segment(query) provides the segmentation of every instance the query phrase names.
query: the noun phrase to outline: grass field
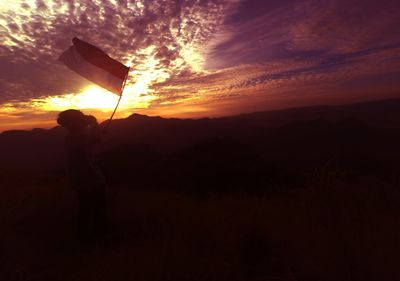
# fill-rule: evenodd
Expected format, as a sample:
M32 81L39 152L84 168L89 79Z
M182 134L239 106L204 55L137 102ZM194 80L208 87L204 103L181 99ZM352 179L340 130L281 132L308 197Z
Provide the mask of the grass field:
M368 187L358 186L322 186L275 193L257 197L239 193L220 195L210 195L204 199L175 192L148 190L144 187L119 187L108 190L110 231L106 236L86 243L79 242L75 237L75 217L78 209L75 196L62 179L54 176L23 175L2 171L0 195L0 262L1 280L247 280L399 280L398 264L400 248L399 242L400 192L392 186L382 184Z

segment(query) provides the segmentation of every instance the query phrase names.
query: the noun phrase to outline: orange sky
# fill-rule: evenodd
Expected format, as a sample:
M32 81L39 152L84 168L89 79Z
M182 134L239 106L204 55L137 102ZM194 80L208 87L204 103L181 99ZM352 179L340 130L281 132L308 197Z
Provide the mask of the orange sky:
M1 119L0 130L55 126L55 118L60 111L70 108L77 108L104 120L111 114L118 97L83 79L60 63L57 58L71 43L71 39L76 36L101 48L114 58L132 68L116 119L135 113L173 117L193 118L230 115L239 113L318 104L336 104L400 96L400 17L400 7L396 1L351 0L261 1L252 0L174 1L106 1L100 2L91 0L75 1L28 1L3 0L0 9L0 87Z

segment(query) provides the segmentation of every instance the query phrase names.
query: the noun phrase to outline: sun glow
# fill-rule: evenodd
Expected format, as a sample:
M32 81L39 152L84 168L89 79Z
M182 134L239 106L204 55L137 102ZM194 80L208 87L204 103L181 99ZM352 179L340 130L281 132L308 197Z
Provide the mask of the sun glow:
M41 100L33 101L33 103L42 104L42 109L47 110L64 110L68 108L87 109L95 108L101 110L111 110L115 105L118 99L118 96L114 95L103 89L99 87L95 86L90 86L78 94L69 94L61 96L52 96Z
M130 110L148 108L151 102L157 98L152 87L153 84L167 80L170 76L166 67L160 67L159 60L155 56L155 46L151 46L140 51L140 54L146 56L147 59L136 65L132 65L133 58L126 58L126 65L131 66L131 70L123 92L123 96L120 103L120 109ZM32 100L30 104L37 108L45 110L58 111L64 110L69 108L86 109L96 109L105 112L109 112L113 110L118 100L118 96L95 85L88 87L77 93L47 97L43 99Z
M184 46L181 51L180 53L181 55L187 63L191 66L194 71L200 72L204 71L203 67L204 63L204 56L202 55L191 46L190 45L188 46Z
M70 94L59 96L53 96L42 99L34 100L31 101L31 106L42 110L59 111L65 110L69 108L84 109L94 109L105 112L111 112L115 107L119 97L97 86L91 86L76 94ZM121 109L147 108L149 104L154 98L150 95L145 95L146 87L140 84L135 84L126 86L121 100L120 107Z

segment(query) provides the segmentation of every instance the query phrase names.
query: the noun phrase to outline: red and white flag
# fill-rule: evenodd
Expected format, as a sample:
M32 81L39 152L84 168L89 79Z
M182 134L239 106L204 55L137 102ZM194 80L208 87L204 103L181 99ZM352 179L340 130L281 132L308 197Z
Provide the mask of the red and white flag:
M95 46L92 45L75 37L72 41L73 45L64 52L59 58L59 60L72 70L90 81L118 95L122 95L123 86L127 77L130 68L126 66L110 57L104 52Z

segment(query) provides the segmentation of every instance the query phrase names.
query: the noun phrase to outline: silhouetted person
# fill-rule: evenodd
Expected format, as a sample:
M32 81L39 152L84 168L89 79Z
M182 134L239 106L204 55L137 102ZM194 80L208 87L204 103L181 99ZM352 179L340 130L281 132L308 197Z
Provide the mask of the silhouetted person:
M60 125L68 130L68 134L66 137L65 145L67 157L67 171L69 180L72 187L77 193L79 202L78 231L80 237L86 239L101 233L105 230L106 216L106 207L105 184L101 173L95 164L92 154L93 146L100 141L100 129L95 117L86 115L78 110L69 109L60 113L57 120Z

